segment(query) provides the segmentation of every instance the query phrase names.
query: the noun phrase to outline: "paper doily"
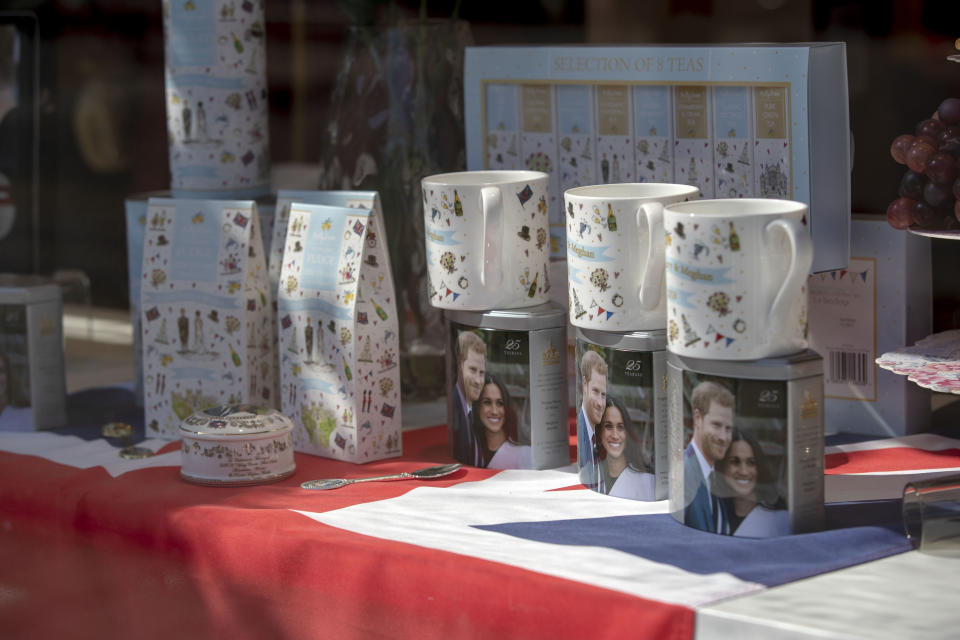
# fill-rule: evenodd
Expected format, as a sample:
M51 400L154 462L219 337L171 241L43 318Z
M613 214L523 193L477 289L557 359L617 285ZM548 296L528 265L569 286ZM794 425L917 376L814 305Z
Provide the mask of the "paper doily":
M909 232L919 236L931 238L950 240L955 240L960 239L960 230L955 229L947 230L928 230L917 228L915 225L908 228Z
M879 367L901 375L906 375L908 379L922 387L945 393L960 394L960 330L951 330L931 335L922 339L912 346L886 353L875 360Z

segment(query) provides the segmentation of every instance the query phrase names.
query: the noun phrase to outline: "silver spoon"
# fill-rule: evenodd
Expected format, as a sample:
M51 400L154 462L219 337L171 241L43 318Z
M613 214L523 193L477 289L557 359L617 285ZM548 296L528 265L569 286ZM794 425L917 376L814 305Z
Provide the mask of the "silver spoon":
M326 490L339 488L351 484L363 482L399 479L431 479L449 475L460 469L462 465L459 462L420 469L412 472L404 472L399 474L351 479L320 479L303 482L300 486L304 489L317 490Z

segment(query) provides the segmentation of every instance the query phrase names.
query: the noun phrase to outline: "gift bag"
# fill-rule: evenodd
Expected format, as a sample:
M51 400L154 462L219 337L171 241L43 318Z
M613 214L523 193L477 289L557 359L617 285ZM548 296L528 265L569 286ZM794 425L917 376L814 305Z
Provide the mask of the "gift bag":
M364 462L401 455L401 433L399 343L393 283L377 195L372 192L345 197L344 204L360 207L291 204L278 299L282 412L294 420L293 444L298 451L355 462Z
M253 201L223 201L150 198L145 227L141 291L141 310L145 420L148 435L177 439L179 423L195 411L212 406L241 403L274 406L273 317L256 205Z

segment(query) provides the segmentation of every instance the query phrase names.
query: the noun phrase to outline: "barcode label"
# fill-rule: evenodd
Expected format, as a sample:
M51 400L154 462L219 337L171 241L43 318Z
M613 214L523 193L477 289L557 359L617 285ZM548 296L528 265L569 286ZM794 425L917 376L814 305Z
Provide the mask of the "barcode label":
M863 386L868 383L867 358L867 353L862 351L830 351L829 356L829 382L853 384Z

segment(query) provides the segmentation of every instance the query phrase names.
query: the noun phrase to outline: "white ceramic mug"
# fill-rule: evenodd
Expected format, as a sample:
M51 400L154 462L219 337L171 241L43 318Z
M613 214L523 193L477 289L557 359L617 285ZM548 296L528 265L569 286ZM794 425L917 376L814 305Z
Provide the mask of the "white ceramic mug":
M621 332L665 329L667 324L664 285L663 205L697 198L700 191L694 186L674 184L637 183L597 185L569 189L564 194L566 217L570 323L581 328Z
M427 263L430 282L429 301L434 307L463 310L485 310L533 306L547 302L551 285L549 275L549 223L547 211L548 175L542 172L518 170L514 171L470 171L430 176L422 179Z
M808 209L804 203L771 199L722 199L691 202L668 205L664 211L668 329L668 349L680 355L718 360L748 360L792 354L807 349L807 278L812 263L813 249L808 228Z

